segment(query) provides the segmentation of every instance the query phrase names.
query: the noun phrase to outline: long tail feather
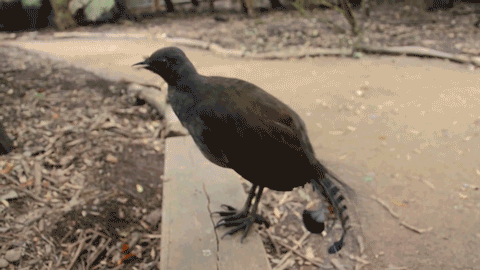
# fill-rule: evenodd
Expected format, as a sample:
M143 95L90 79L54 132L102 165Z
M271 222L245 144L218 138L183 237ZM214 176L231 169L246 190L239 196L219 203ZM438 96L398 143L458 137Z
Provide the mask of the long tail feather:
M344 199L343 195L339 194L339 188L333 184L331 180L325 177L322 179L312 179L311 183L316 190L320 191L321 195L322 195L326 198L328 202L332 207L336 216L340 220L343 230L341 238L332 245L327 251L331 254L337 253L343 246L344 244L344 238L347 230L346 223L349 218L344 211L348 208L345 205L341 206L341 203ZM332 228L334 224L328 229L328 231ZM304 216L304 222L305 220L305 214Z

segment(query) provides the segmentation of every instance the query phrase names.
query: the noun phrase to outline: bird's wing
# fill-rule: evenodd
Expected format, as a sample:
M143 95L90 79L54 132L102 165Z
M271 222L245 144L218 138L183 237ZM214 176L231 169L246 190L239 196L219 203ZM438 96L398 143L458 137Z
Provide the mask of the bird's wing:
M258 164L258 168L289 166L296 166L300 169L305 166L305 170L316 161L313 150L307 136L304 123L296 113L281 101L253 84L241 80L210 77L210 84L223 90L213 99L216 103L204 107L211 109L200 110L199 113L207 128L204 132L203 137L205 143L219 148L210 150L220 153L228 158L231 167L241 174L242 169L236 169L234 164L245 164L245 158L248 157L250 166Z

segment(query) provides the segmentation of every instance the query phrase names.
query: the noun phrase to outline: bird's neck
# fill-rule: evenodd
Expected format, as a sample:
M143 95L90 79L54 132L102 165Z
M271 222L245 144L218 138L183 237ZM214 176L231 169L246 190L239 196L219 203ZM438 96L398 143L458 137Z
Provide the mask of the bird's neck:
M202 84L204 84L205 78L204 76L200 75L192 65L188 66L189 65L184 65L178 69L171 81L171 82L167 81L168 84L173 86L179 91L189 93L195 96L198 95L202 95L202 91L203 89Z
M187 86L191 85L197 81L198 81L201 76L202 75L199 75L192 63L187 62L182 65L175 68L175 70L169 73L165 77L165 73L160 74L168 84L176 87Z

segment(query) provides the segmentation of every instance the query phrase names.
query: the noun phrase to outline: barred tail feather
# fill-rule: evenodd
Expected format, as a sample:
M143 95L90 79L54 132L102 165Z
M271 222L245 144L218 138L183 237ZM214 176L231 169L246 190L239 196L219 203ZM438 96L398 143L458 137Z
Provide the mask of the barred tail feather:
M331 254L337 253L343 247L344 243L344 238L347 230L346 223L349 218L345 213L345 211L347 208L345 205L341 206L341 202L345 199L343 195L339 194L339 188L333 184L331 180L327 178L321 179L312 179L311 182L314 188L320 192L322 196L326 198L328 202L333 208L334 212L337 217L341 222L342 228L343 230L341 238L337 241L327 250ZM305 221L305 211L304 213L304 223ZM334 224L328 229L330 230Z

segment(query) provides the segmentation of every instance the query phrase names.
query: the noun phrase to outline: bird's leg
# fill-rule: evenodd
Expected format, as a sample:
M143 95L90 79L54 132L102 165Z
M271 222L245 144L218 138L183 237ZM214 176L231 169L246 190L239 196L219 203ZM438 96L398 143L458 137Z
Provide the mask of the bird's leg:
M234 207L226 205L221 205L228 210L224 211L214 212L216 213L223 217L223 218L218 221L215 227L215 229L222 226L229 227L235 227L229 231L222 236L222 238L227 235L232 235L241 230L244 230L241 240L243 242L249 230L254 223L264 224L268 227L269 225L267 221L262 217L256 214L258 207L259 202L263 191L263 187L259 187L257 194L255 191L259 185L253 185L250 191L246 202L242 210L238 211ZM252 200L255 195L255 202L252 208Z
M223 217L227 217L218 221L217 225L221 222L225 220L225 219L237 214L241 214L245 215L249 212L253 198L255 195L255 191L258 186L259 185L253 185L250 190L245 204L242 209L242 210L239 211L235 208L229 205L224 204L220 205L227 210L228 211L218 211L211 214L218 214Z

